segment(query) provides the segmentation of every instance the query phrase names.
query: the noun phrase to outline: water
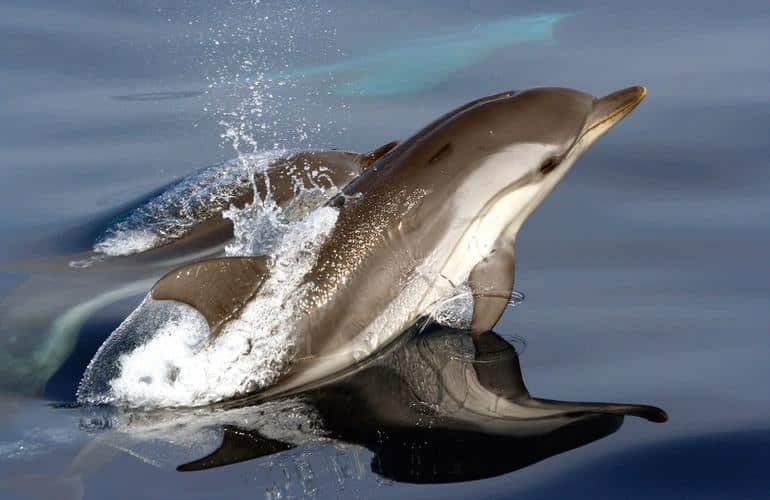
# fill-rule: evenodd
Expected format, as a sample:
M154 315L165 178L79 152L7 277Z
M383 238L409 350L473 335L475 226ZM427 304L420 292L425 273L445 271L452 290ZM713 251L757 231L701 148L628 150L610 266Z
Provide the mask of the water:
M768 347L770 216L769 184L770 67L764 62L770 46L770 9L762 2L702 2L695 6L607 2L589 7L558 2L511 5L507 2L394 2L387 4L239 2L216 4L146 1L125 5L113 2L3 2L0 24L4 105L1 133L0 256L2 409L0 474L3 496L22 499L49 484L72 497L136 497L139 477L143 496L157 498L344 496L582 498L762 498L770 491L765 468L770 427ZM528 296L523 305L507 312L496 331L504 337L526 339L521 365L530 392L538 397L582 401L627 401L662 406L670 416L666 424L655 424L631 417L605 437L514 471L504 460L527 446L507 441L468 456L486 472L484 480L447 485L413 484L387 471L381 458L399 447L351 437L337 429L345 420L326 415L339 439L307 439L289 451L202 472L177 473L172 469L214 451L226 421L181 414L178 435L161 424L148 439L98 429L122 419L48 404L73 400L75 387L93 353L174 259L168 255L81 270L67 264L84 256L113 217L181 176L245 153L287 148L334 147L364 151L410 134L431 119L468 100L505 89L560 84L600 94L640 82L650 88L646 102L580 159L568 176L525 225L518 239L517 288ZM473 30L507 20L546 15L568 16L554 22L552 36L512 37L464 58L441 53L442 40L459 38L461 47ZM351 60L372 75L363 82L343 72L298 78L299 69L330 67ZM371 66L416 43L423 51L384 72ZM295 415L300 426L315 421L294 406L286 413L266 407L264 415ZM200 441L169 446L207 426ZM245 410L235 418L269 424ZM470 472L467 460L453 466Z

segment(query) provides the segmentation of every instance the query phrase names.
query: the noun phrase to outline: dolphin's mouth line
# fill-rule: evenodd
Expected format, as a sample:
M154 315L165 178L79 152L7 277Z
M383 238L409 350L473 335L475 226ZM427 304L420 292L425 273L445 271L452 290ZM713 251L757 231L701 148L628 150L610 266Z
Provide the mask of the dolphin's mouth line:
M628 114L632 110L647 96L647 89L644 87L640 87L640 94L634 99L628 101L621 106L617 108L612 112L596 122L592 124L581 134L580 139L586 136L589 132L608 122L612 121L617 117L622 118Z

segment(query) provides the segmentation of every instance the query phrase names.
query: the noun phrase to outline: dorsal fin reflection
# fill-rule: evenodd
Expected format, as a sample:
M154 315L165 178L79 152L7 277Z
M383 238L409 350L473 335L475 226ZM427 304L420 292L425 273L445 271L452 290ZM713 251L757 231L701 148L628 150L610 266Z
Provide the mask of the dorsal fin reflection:
M245 431L231 425L224 425L222 444L210 454L200 459L178 467L178 471L188 471L203 470L246 461L270 455L291 449L293 445L265 437L256 432Z

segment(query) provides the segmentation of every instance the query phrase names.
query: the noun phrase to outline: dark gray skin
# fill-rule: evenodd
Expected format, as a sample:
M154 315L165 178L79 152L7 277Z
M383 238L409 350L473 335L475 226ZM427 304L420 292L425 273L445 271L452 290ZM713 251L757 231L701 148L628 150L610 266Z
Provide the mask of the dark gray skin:
M523 222L563 176L579 155L608 129L629 113L646 95L642 87L631 87L599 99L578 91L561 88L546 88L500 94L465 106L431 124L389 152L347 186L329 205L339 209L339 216L311 271L305 277L306 287L297 296L299 313L288 327L296 330L305 342L289 372L262 393L266 397L290 392L328 379L383 349L419 318L429 314L436 303L451 296L456 286L469 281L474 295L473 333L477 335L494 327L506 307L514 281L515 237ZM207 319L214 335L253 298L270 274L265 257L211 260L169 273L152 291L153 298L178 300L197 308ZM240 283L223 296L212 297L208 289L227 290L226 283Z

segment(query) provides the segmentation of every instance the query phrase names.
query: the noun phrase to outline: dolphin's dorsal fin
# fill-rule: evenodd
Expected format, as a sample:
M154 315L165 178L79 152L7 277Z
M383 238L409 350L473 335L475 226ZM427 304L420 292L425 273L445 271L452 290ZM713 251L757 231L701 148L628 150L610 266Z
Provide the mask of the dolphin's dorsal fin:
M473 317L471 323L471 331L474 335L492 330L502 315L509 303L515 276L515 255L513 243L503 242L495 245L489 255L475 266L469 275L468 282L472 290L474 302L473 309Z
M365 170L381 157L390 151L400 143L400 141L395 140L381 146L369 152L364 154L359 157L358 161L362 169Z
M210 329L210 337L214 338L225 324L236 316L247 302L257 293L268 275L267 266L267 257L234 257L211 259L185 265L170 272L158 281L149 294L156 300L172 300L184 303L196 309L205 317Z
M292 444L267 438L254 431L244 431L234 426L227 425L223 426L224 433L222 444L214 452L200 459L178 466L177 471L199 471L246 461L270 455L293 448Z

